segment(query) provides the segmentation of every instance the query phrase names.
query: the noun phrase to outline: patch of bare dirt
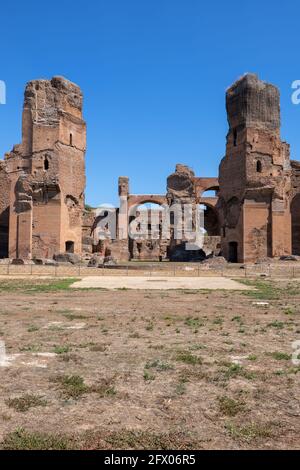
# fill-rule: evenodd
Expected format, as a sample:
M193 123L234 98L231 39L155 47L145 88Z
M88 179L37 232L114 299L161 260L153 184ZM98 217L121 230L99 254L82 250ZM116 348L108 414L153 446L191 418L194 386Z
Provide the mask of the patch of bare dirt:
M272 285L261 280L259 292L216 291L74 290L65 285L47 289L47 280L41 281L32 290L31 281L21 288L14 279L0 288L0 340L5 346L6 360L0 368L0 439L3 448L100 448L107 449L130 448L269 449L299 448L300 409L299 390L300 367L293 364L291 358L293 341L300 340L299 284L278 283Z

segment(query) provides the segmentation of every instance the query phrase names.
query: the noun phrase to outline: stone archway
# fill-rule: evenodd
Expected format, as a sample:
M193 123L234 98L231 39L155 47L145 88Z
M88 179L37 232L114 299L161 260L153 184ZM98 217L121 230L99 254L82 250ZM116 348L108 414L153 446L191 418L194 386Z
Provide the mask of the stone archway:
M203 193L215 192L216 196L219 190L219 183L218 178L212 177L203 178L201 177L195 177L194 181L195 183L195 189L196 195L198 199L205 197Z
M156 195L158 194L152 195L134 195L130 194L127 201L128 205L128 212L132 207L136 207L147 203L152 204L162 205L167 204L167 200L166 196L162 195Z

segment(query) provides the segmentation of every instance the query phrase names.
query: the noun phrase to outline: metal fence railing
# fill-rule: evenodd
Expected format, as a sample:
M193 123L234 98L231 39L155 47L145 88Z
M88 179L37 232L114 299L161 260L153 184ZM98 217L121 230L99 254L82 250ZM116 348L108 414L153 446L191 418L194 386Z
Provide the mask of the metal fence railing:
M114 266L94 267L89 267L82 265L57 265L59 266L27 264L22 265L6 264L0 263L0 276L27 276L74 277L99 276L172 276L185 277L218 276L245 278L300 278L300 264L288 264L250 265L244 266L232 264L221 266L201 265L203 264L176 263L146 264L144 265L130 264Z

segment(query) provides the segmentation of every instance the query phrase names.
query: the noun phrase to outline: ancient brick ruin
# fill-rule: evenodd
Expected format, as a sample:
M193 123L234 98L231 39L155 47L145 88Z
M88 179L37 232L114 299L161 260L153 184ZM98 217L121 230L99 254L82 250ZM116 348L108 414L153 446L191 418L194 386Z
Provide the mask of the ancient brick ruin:
M26 85L22 124L22 143L15 146L0 163L0 258L31 260L51 259L59 253L74 253L86 259L96 259L94 265L108 259L116 262L134 260L202 261L207 255L214 256L222 255L230 262L248 262L300 253L300 163L290 160L290 146L280 139L280 96L277 88L258 79L257 75L247 74L231 86L226 93L226 104L229 127L225 156L220 163L218 178L197 177L190 168L178 164L174 173L168 176L166 194L131 195L127 176L119 178L120 207L116 211L116 232L108 237L100 237L96 229L103 216L84 206L86 127L82 115L82 93L78 86L61 77L30 82ZM164 209L177 204L183 209L187 203L195 210L199 205L205 207L204 225L205 233L203 249L186 250L188 239L179 240L174 238L175 223L170 215L170 235L166 237L163 229ZM138 220L142 204L156 204L156 209L150 211L146 205L146 225L149 229L148 235L132 239L123 227ZM158 223L157 234L150 231L153 217ZM215 195L206 197L206 191L214 191Z
M248 262L267 257L278 257L292 253L291 215L290 204L292 200L292 176L293 172L290 160L290 150L288 145L280 139L280 98L278 89L272 85L260 81L256 75L248 74L232 86L227 92L226 101L229 129L227 140L226 155L221 162L219 172L220 187L218 205L222 234L222 252L228 260Z
M38 80L29 82L26 86L22 122L22 143L15 146L11 152L6 154L0 168L1 193L0 200L0 227L1 232L0 249L2 257L27 259L44 258L52 258L55 253L67 251L80 254L82 250L82 218L84 206L85 171L84 160L86 141L86 128L82 116L82 94L79 87L60 77L55 77L50 80Z

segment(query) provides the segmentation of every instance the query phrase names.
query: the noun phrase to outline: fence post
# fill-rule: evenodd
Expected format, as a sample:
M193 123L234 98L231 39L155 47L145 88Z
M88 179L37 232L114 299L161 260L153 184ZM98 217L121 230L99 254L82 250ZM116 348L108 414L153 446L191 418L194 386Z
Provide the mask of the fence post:
M8 262L7 269L7 275L9 275L10 269L9 271L10 267L9 269L10 264Z

